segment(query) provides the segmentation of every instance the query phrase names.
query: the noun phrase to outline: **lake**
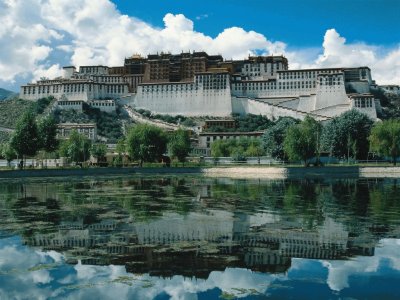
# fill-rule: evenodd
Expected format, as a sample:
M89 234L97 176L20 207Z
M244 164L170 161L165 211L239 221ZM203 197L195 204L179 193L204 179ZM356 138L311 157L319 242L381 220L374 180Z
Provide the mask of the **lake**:
M0 299L263 299L267 298L280 299L400 299L400 182L396 179L304 179L258 180L209 179L199 176L163 176L41 179L0 181Z

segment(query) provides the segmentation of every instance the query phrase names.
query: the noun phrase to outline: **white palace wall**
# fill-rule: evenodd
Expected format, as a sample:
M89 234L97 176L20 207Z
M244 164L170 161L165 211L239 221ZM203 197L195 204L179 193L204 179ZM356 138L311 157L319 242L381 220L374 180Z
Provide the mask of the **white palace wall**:
M274 105L258 100L248 98L238 97L232 97L232 107L233 113L244 115L248 114L263 115L270 119L276 119L280 117L290 117L302 120L308 115L312 116L317 120L323 121L329 118L319 115L315 115L288 108Z
M133 98L133 107L137 109L144 109L149 110L156 114L182 115L189 116L229 116L232 112L230 83L228 73L206 73L196 75L194 82L185 83L177 82L154 84L143 84L138 86L137 94Z

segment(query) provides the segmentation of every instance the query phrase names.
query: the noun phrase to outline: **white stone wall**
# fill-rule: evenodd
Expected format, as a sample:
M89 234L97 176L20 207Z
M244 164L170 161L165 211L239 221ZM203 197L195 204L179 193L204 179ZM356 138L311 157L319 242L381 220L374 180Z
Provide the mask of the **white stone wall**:
M241 115L252 114L259 115L263 115L270 119L276 119L280 117L292 117L298 119L303 120L308 114L306 113L291 109L273 105L265 102L255 100L255 99L244 98L232 97L232 106L233 112ZM319 115L309 114L311 116L318 120L323 121L329 119Z
M349 105L350 102L346 94L344 83L344 78L343 74L328 74L324 75L320 74L317 79L317 98L315 104L314 110L317 110L329 107L333 107L339 105Z
M20 93L20 98L22 99L35 101L43 97L53 96L57 99L60 99L64 95L69 100L81 100L86 101L96 99L107 98L116 99L128 94L128 84L124 82L118 83L98 83L90 81L81 81L77 82L71 81L65 81L61 82L55 82L47 84L30 84L25 86L21 86Z
M232 113L231 100L231 93L228 74L201 74L195 76L195 82L185 83L142 84L138 86L137 94L135 96L132 104L135 109L145 109L157 114L196 116L206 115L213 116L227 116Z

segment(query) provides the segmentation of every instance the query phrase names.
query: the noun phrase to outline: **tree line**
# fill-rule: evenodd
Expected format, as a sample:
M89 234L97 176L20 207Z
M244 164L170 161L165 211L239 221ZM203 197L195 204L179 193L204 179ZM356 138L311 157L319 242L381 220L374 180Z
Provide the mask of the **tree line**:
M351 110L323 124L308 116L302 122L289 117L280 118L274 122L270 121L270 125L265 131L261 139L251 138L220 140L213 142L211 146L211 153L215 158L225 156L232 157L234 161L242 161L249 157L257 157L265 155L281 160L302 161L306 167L314 157L317 164L321 153L328 153L332 156L343 159L365 160L371 151L382 156L391 157L393 164L396 164L396 160L400 153L400 119L390 119L375 123L368 116L356 110ZM92 156L101 159L105 157L108 148L103 144L93 143L87 138L77 132L72 132L68 140L58 141L57 136L57 124L51 116L37 119L34 112L27 112L18 120L16 128L9 142L0 146L0 155L9 161L15 158L33 157L40 152L46 156L51 155L61 157L67 157L73 162L85 162ZM115 159L117 164L122 161L122 157L128 154L130 160L137 161L141 166L145 162L165 162L170 159L164 155L168 154L171 158L183 163L191 150L190 132L182 129L172 132L166 132L159 128L148 124L138 124L131 127L123 138L118 141L116 152L119 153Z
M219 140L214 142L211 147L211 154L215 157L222 156L238 157L245 161L246 156L254 156L267 155L279 160L302 161L305 166L309 165L311 158L318 164L321 153L327 153L331 156L342 159L366 160L371 152L379 156L390 157L394 165L400 153L400 120L392 119L376 122L357 110L350 110L337 117L333 118L323 125L308 115L303 121L287 117L280 118L269 126L265 131L260 142L256 143L250 140L246 143L253 145L249 152L242 140Z
M57 123L53 117L37 118L36 114L32 111L28 111L17 121L16 128L8 143L0 144L0 156L8 161L8 163L17 158L21 160L20 168L24 167L24 159L27 157L33 157L41 153L41 158L52 157L67 157L71 162L80 163L87 161L92 156L99 160L103 160L107 152L107 145L99 143L93 143L84 135L73 130L67 140L57 140ZM188 132L182 129L169 133L163 131L157 127L145 124L140 124L131 127L126 136L118 141L117 148L118 155L117 160L127 152L131 160L138 161L141 165L145 162L161 161L167 151L175 159L183 163L191 150L190 136Z

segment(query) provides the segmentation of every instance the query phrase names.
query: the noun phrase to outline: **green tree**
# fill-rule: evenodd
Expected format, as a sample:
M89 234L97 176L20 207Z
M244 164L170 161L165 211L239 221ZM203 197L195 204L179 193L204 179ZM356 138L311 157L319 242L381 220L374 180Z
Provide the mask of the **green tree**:
M0 153L3 158L6 159L8 167L9 166L10 166L11 161L17 157L15 150L13 149L9 143L7 143L1 145L1 153Z
M40 148L46 151L47 152L54 152L58 147L58 141L56 137L57 135L57 125L53 117L47 117L42 119L38 122L38 132Z
M29 156L33 156L36 154L40 147L38 132L37 124L36 123L34 114L31 112L25 112L22 116L17 122L16 129L11 138L10 146L14 149L18 156L22 157Z
M301 160L304 162L304 166L308 166L308 160L313 157L317 156L319 148L319 141L321 133L321 125L314 119L308 116L301 122L301 123L290 127L288 130L284 140L284 150L288 157L292 160Z
M186 157L189 153L191 149L191 145L189 133L187 130L184 130L180 128L177 131L173 132L169 140L167 147L168 147L168 151L172 157L178 159L178 161L184 163Z
M212 157L216 158L221 157L226 157L230 156L229 146L227 142L224 140L215 140L217 141L213 141L211 145L211 153Z
M103 160L107 152L107 147L105 144L97 143L98 144L93 144L90 149L90 154L98 160L98 161Z
M70 135L69 139L65 140L61 143L60 150L60 156L64 157L68 157L72 162L78 163L86 161L89 158L91 146L91 141L87 137L82 134L80 134L75 130L73 130Z
M294 119L290 117L284 117L278 119L275 124L267 129L263 135L262 140L263 147L266 153L267 154L274 158L283 160L287 158L283 148L283 144L286 133L289 128L294 125L300 121Z
M376 124L372 129L369 139L370 143L370 147L372 151L375 151L381 155L388 156L392 158L393 165L396 165L396 160L400 153L400 120L395 119L391 119Z
M150 162L154 161L159 158L165 153L166 149L167 142L167 138L164 132L158 127L146 124L140 124L131 128L128 133L126 141L127 150L131 158L135 160L139 160L142 167L143 162Z
M373 122L368 116L354 109L344 113L341 115L332 119L324 128L322 133L321 142L323 150L330 152L333 155L340 158L348 158L352 156L356 159L366 159L369 149L369 143L368 139Z
M259 157L263 155L264 155L265 152L262 146L261 140L259 139L253 139L255 138L251 139L249 144L245 152L245 155L249 157Z

